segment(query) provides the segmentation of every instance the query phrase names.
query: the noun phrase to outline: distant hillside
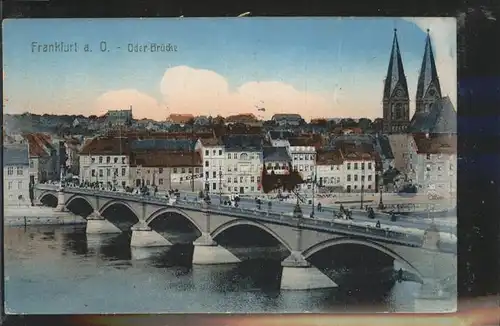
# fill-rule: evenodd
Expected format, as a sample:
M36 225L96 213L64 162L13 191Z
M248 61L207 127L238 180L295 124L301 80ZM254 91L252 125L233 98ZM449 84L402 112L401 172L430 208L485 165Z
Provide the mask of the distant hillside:
M83 122L90 119L82 115L56 115L46 114L40 115L28 113L21 114L3 114L4 124L3 122L4 128L7 133L19 133L42 132L52 132L56 133L63 129L72 127L73 120L77 119L81 122Z

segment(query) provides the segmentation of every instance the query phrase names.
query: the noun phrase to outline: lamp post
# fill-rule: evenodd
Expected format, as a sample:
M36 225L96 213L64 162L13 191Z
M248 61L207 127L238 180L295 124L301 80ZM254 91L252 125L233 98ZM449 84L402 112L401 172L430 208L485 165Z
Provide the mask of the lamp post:
M379 208L380 210L384 209L383 198L382 199L383 185L383 179L382 174L380 171L378 175L379 183L380 198L379 201Z
M219 196L220 204L222 204L222 168L223 167L219 166Z
M364 190L364 186L365 170L365 163L363 160L361 164L362 169L361 184L361 192L360 205L360 209L363 209Z

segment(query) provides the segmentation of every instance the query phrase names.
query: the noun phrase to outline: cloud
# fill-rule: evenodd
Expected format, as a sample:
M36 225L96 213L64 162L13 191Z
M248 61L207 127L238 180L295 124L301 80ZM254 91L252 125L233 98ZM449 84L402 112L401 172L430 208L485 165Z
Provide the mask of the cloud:
M91 114L100 115L104 114L109 110L126 109L132 106L133 110L133 114L135 118L151 118L160 120L164 120L166 116L166 112L165 107L160 104L156 99L146 94L134 89L124 89L122 90L115 90L106 92L97 98Z
M429 29L435 57L436 64L442 90L443 96L449 96L456 109L457 107L457 55L456 32L456 18L441 17L439 18L407 18L405 19L417 25L421 30L425 32Z

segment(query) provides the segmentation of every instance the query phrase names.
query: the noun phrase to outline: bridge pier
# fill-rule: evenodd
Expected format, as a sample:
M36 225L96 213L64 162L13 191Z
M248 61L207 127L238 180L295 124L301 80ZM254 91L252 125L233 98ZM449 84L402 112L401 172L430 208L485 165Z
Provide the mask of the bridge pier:
M160 234L152 229L146 224L142 222L140 222L131 227L132 233L130 247L153 247L168 246L172 246L172 243L166 239Z
M241 262L241 260L225 248L217 244L208 233L203 233L199 238L195 240L194 245L193 260L193 264L198 265L206 265L229 264L237 263Z
M331 288L338 287L338 285L326 275L317 268L313 266L304 258L300 252L294 250L282 263L283 271L282 269L281 285L281 289L286 290L305 290Z
M116 226L102 217L98 211L94 211L94 212L90 214L87 218L86 233L89 234L106 234L121 233L122 231Z
M59 189L57 193L57 195L58 201L57 206L55 209L55 211L62 212L66 211L65 200L63 189Z

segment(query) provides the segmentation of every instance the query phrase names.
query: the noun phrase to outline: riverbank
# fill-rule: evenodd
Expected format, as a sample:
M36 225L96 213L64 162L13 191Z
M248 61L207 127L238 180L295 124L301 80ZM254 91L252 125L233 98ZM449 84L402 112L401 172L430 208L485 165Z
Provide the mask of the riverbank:
M74 214L70 212L61 212L55 211L55 209L50 207L34 206L6 206L4 209L4 225L11 226L45 225L83 224L87 223L86 222L85 218Z

